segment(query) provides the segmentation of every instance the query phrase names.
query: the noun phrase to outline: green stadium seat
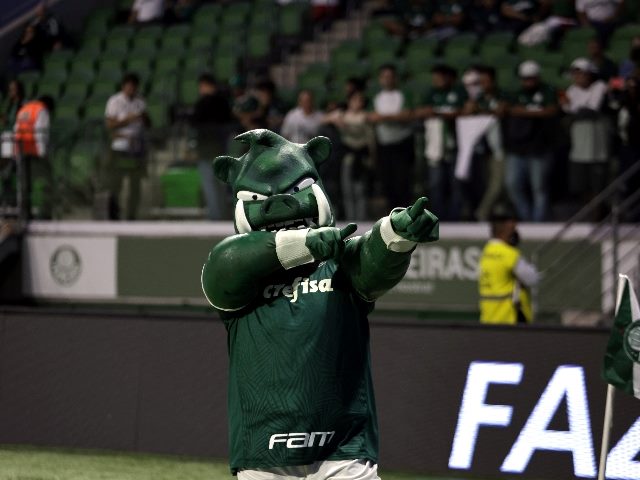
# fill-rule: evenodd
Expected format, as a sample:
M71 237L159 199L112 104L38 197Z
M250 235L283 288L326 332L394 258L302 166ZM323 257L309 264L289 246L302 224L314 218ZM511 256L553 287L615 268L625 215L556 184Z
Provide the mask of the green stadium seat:
M219 4L208 4L200 7L195 13L193 22L194 28L199 30L204 29L213 29L217 24L222 11L222 6Z
M306 9L306 6L294 3L292 4L287 4L281 8L278 31L281 35L288 36L298 36L302 34L303 30L304 20L303 15Z
M64 72L65 76L68 70L70 62L74 55L73 51L69 50L61 50L59 51L55 51L46 57L44 64L44 71L48 73L55 72Z
M73 147L69 157L68 182L75 187L85 188L91 184L91 180L97 169L96 160L96 148L94 143L82 140Z
M360 60L363 47L362 42L355 40L347 40L335 47L331 53L331 60L332 68L347 68Z
M18 74L17 79L24 85L27 98L29 98L36 93L38 81L39 81L41 76L39 72L25 72Z
M207 56L201 55L197 55L195 56L191 56L185 59L182 70L186 73L195 77L196 77L203 72L207 72L211 70L211 65L209 61Z
M365 45L376 44L382 43L387 39L392 37L388 34L386 30L381 23L373 22L366 26L363 32L363 41Z
M150 79L148 93L149 100L159 99L168 103L172 103L176 100L177 92L177 85L178 83L175 75L168 76L166 75L157 75Z
M161 38L160 37L161 49L164 51L183 51L185 48L191 34L191 25L181 25L174 25L166 29Z
M100 79L93 83L91 90L93 95L111 95L115 94L118 90L118 82L100 78Z
M439 46L439 42L437 40L427 39L422 39L411 42L407 47L405 53L405 60L407 71L408 73L413 74L424 72L429 72L432 66L439 62L437 55Z
M53 71L47 71L42 75L41 79L46 79L47 82L56 81L62 83L66 81L68 75L66 71L55 70Z
M170 167L160 177L161 187L162 185L164 207L169 208L187 208L200 207L201 191L201 178L197 168L179 167Z
M93 10L93 11L88 18L85 24L85 38L89 35L104 35L108 30L109 26L113 19L114 15L113 9L109 7L103 7Z
M191 105L195 103L198 98L198 83L197 76L186 76L182 78L179 84L179 99L180 103L187 105Z
M476 34L470 33L462 33L451 38L444 44L444 55L447 56L457 56L456 57L471 56L478 52L479 39Z
M169 124L168 109L167 103L161 99L152 99L147 102L147 112L151 123L151 127L155 129L162 129L166 128Z
M132 37L134 36L135 30L130 26L125 26L121 25L115 27L108 32L104 48L107 51L113 53L117 52L126 53L129 49Z
M125 63L126 71L137 73L142 76L142 72L150 72L152 69L153 57L142 57L132 54L130 54Z
M213 62L213 72L216 78L221 81L229 81L237 72L238 62L238 58L233 55L228 55L224 56L220 55L215 58Z
M215 38L215 33L209 32L197 32L190 38L190 49L195 51L196 50L210 50L214 45Z
M64 97L68 102L71 99L77 99L77 101L83 101L87 96L90 88L90 84L83 80L79 80L69 79L65 86Z
M84 111L83 120L91 122L103 122L105 117L106 101L99 101L99 97L94 96L88 101L84 107ZM112 94L116 92L114 91ZM108 102L108 96L107 99Z
M123 66L122 57L116 58L107 57L100 60L98 65L97 74L98 78L118 79L122 76L123 70Z
M267 33L257 32L259 33L250 34L247 40L247 54L249 58L255 59L259 59L267 57L271 51L271 34Z
M597 32L593 28L587 27L582 27L569 30L565 33L563 40L563 50L567 44L581 44L586 47L587 42L593 37L597 36Z
M327 64L319 63L310 65L304 72L299 75L297 84L299 88L310 89L312 90L326 87L326 84L329 72L329 67Z
M86 58L76 58L71 65L69 75L69 80L82 80L86 81L91 82L95 76L95 63L93 59Z
M49 95L53 97L53 98L57 98L60 94L64 85L64 81L59 80L55 79L51 79L43 77L38 81L37 86L37 95L40 96L45 95Z
M620 27L616 29L611 38L611 43L622 43L626 41L629 48L630 48L631 40L634 36L640 36L640 24L628 24ZM633 2L625 2L629 4Z
M59 102L59 105L56 106L55 115L55 119L67 120L71 119L71 120L80 118L79 117L78 109L79 105L77 104L72 104L64 102Z
M104 43L103 39L100 35L99 37L92 37L84 40L80 49L76 54L75 58L82 57L88 57L97 58L102 51L104 47Z
M165 74L169 74L177 72L180 68L180 58L176 56L167 56L161 55L156 59L155 66L155 73L158 75Z

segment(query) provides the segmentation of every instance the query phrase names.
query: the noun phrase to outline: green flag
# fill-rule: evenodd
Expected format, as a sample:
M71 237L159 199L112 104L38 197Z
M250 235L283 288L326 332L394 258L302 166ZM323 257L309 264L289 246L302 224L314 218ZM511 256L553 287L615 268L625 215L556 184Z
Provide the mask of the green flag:
M603 374L605 381L633 396L640 399L640 307L629 278L620 274L618 289L618 295L615 319L605 354Z

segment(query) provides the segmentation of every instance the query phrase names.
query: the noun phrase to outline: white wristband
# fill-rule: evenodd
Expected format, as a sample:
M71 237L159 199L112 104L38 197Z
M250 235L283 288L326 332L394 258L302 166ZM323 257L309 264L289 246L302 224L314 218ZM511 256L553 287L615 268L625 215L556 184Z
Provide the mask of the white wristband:
M305 246L306 237L310 229L302 229L300 230L282 230L277 232L275 237L276 243L276 254L282 266L287 270L305 264L311 263L315 260L309 249Z
M390 215L383 218L380 227L380 232L382 239L387 247L388 250L399 253L404 253L408 252L414 248L417 243L406 239L405 239L396 233L393 229L390 217L392 216Z

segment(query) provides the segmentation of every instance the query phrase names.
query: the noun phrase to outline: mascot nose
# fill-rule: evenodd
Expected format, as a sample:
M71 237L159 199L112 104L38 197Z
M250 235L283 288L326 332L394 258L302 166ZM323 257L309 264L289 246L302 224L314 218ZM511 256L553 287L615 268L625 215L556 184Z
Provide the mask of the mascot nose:
M263 201L261 207L262 213L266 220L273 219L281 220L282 219L291 219L296 218L299 214L300 208L300 204L292 195L284 194L278 194L269 197Z

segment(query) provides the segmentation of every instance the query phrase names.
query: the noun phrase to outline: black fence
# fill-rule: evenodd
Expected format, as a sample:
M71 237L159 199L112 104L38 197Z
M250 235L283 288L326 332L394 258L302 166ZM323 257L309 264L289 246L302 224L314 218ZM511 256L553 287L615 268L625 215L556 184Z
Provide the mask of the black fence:
M606 388L599 374L608 332L601 330L534 328L491 328L476 326L438 326L415 322L402 323L392 318L375 318L371 330L373 362L381 435L381 465L388 469L453 475L458 478L477 475L493 478L518 476L539 479L595 478L597 466ZM227 456L226 397L227 353L225 328L214 318L143 317L130 315L45 313L26 311L6 313L0 318L0 443L48 445L223 457ZM640 401L619 394L616 403L608 479L640 479Z

